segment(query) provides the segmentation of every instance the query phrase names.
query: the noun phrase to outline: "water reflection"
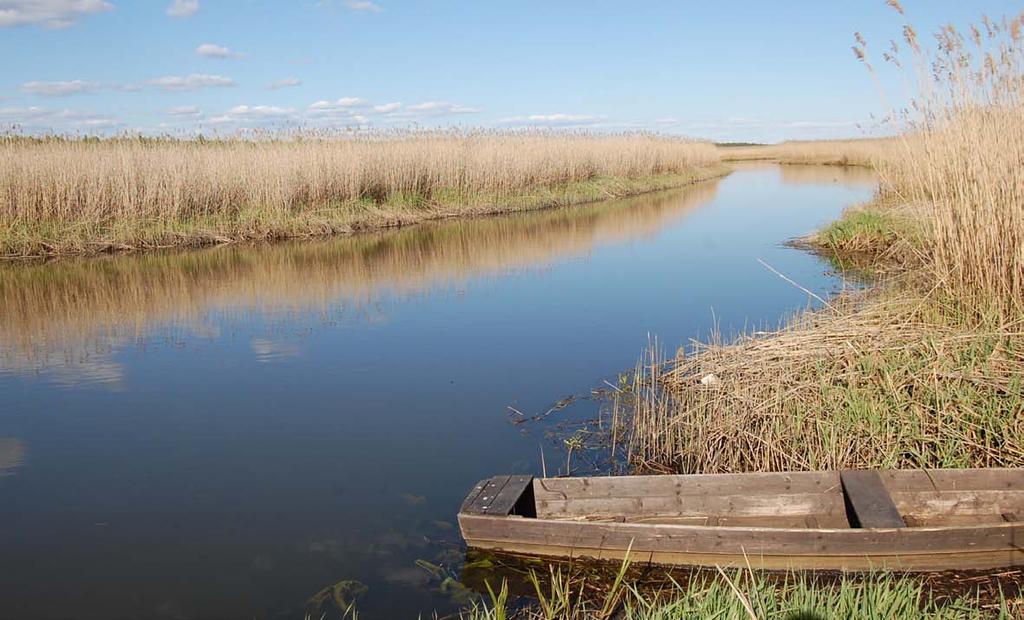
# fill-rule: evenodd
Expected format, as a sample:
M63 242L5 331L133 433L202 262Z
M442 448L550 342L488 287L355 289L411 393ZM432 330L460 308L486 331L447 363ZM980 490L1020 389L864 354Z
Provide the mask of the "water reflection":
M786 169L760 166L690 189L568 209L434 224L351 238L25 265L0 264L0 437L0 484L0 616L20 618L301 618L357 598L361 618L404 618L451 612L469 595L459 578L465 554L453 519L468 487L485 475L540 472L541 442L550 468L568 458L545 438L508 423L510 406L532 415L570 394L583 394L632 365L650 333L672 347L719 325L726 334L745 325L771 323L807 302L807 294L766 271L759 258L819 295L838 285L818 258L780 244L834 218L846 205L868 198L871 188L833 181L840 168L786 178ZM578 400L571 413L585 419L590 401Z
M210 317L244 320L254 312L292 326L315 309L317 322L335 321L343 313L371 324L387 321L372 304L383 295L407 296L457 284L478 276L492 277L584 254L599 244L644 238L714 197L718 181L709 181L690 188L618 201L487 218L431 223L395 231L324 240L253 246L239 245L189 252L67 260L35 265L0 264L0 372L43 373L56 385L102 384L115 390L121 384L123 372L112 353L122 348L179 344L184 336L217 338L223 328ZM301 355L300 344L270 334L252 338L250 345L257 360L269 363Z
M783 165L778 167L783 183L790 185L834 184L842 184L846 186L855 186L872 190L878 185L877 175L873 170L862 167L819 166L807 165Z
M22 465L26 457L27 451L24 442L16 438L6 437L0 437L0 477L10 475L14 473L16 469Z

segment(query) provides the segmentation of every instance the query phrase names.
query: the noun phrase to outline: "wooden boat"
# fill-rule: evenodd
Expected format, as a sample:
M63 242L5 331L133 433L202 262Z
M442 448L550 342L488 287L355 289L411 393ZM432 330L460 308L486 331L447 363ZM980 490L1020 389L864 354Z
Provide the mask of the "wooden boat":
M813 472L560 478L535 478L521 475L499 476L479 482L466 497L458 516L461 532L469 547L516 554L620 560L628 555L632 561L673 565L750 567L769 570L936 571L951 569L988 569L1024 565L1024 469L977 469L969 470L928 470Z

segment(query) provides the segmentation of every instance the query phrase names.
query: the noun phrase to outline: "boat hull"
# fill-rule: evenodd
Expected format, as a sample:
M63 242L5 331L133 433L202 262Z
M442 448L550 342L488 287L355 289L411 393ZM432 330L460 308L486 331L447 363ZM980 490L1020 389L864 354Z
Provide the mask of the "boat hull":
M973 470L914 470L772 473L534 479L530 476L499 476L479 482L465 499L457 519L468 547L521 555L635 561L676 566L743 567L771 570L874 571L928 572L958 569L984 570L1024 566L1024 469L977 469Z
M724 527L573 522L569 521L466 515L460 515L459 522L468 547L521 555L604 560L622 560L628 556L631 561L676 566L723 567L747 567L766 570L805 570L930 572L952 569L993 569L1024 565L1024 524L1006 524L978 527L826 530Z

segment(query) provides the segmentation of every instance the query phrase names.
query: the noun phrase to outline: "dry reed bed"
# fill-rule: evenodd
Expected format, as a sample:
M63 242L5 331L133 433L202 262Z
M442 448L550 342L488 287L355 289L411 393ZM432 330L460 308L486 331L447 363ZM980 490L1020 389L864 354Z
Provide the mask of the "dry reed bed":
M773 145L721 146L717 147L723 161L754 161L763 160L791 164L849 165L873 167L877 162L886 158L898 148L894 138L876 138L870 139L830 140L816 141L788 141Z
M352 237L274 244L232 245L197 251L163 252L107 257L68 258L44 263L0 263L0 370L36 372L61 367L94 365L106 359L102 352L138 341L161 341L176 332L203 334L213 314L229 318L255 310L276 316L295 313L293 320L301 324L306 316L331 320L339 311L347 315L372 311L375 302L390 295L403 295L546 263L586 252L602 241L645 237L714 197L718 182L711 181L675 191L572 208L537 211L502 217L436 222L385 233L369 233Z
M525 209L581 202L674 186L721 172L717 152L711 144L641 135L595 137L576 134L426 133L418 134L337 138L249 140L77 139L8 137L0 140L0 250L0 257L91 252L325 234L406 223L437 217Z
M852 146L880 172L879 199L867 209L853 210L817 238L827 250L867 249L871 266L884 264L889 279L870 294L841 297L823 311L802 313L780 331L731 343L696 344L694 354L680 354L665 363L652 352L637 374L631 443L632 460L639 469L688 472L871 467L951 467L1024 466L1024 173L1024 14L997 22L986 19L963 34L949 26L940 32L933 50L923 49L912 27L904 28L904 45L892 44L889 59L921 76L904 135L882 143L865 141L783 145L773 152L825 163L854 160ZM867 61L861 39L857 55ZM900 61L901 46L911 56Z

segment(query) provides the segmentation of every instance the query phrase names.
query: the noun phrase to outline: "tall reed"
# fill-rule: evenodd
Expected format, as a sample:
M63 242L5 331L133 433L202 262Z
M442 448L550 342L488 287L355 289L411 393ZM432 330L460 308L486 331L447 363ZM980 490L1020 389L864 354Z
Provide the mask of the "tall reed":
M917 77L916 94L903 117L908 129L895 150L881 161L883 190L908 202L926 205L923 221L928 231L926 249L936 286L948 291L970 311L983 313L996 308L1006 320L1024 315L1024 97L1024 12L1015 17L994 21L984 17L980 24L970 24L965 33L948 24L935 36L935 46L922 47L912 26L905 24L903 46L893 42L885 59Z
M464 213L532 208L635 192L643 186L602 187L572 195L574 185L602 179L642 180L665 175L698 175L719 162L711 144L642 135L592 136L573 134L454 132L340 137L336 139L294 137L262 140L82 139L6 137L0 140L0 255L77 252L322 233Z

